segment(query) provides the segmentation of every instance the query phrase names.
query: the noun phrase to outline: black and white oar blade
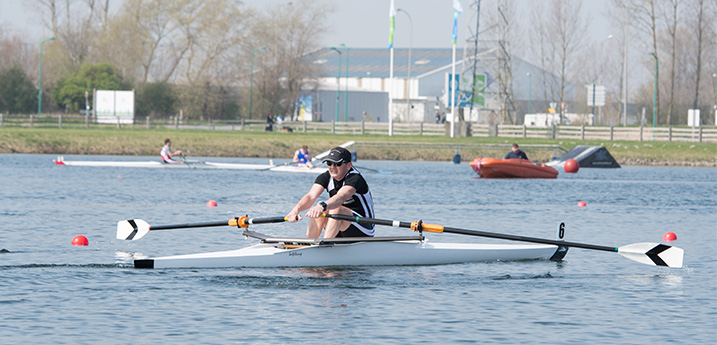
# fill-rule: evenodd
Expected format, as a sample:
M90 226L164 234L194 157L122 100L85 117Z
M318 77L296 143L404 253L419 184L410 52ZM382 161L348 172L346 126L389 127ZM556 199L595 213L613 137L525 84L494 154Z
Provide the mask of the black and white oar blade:
M658 243L636 243L617 248L619 254L632 260L646 264L659 266L663 266L677 268L682 268L683 262L684 250L680 248Z
M117 239L124 240L136 240L141 238L147 234L150 230L150 225L146 222L140 219L133 219L127 220L119 221L117 225Z

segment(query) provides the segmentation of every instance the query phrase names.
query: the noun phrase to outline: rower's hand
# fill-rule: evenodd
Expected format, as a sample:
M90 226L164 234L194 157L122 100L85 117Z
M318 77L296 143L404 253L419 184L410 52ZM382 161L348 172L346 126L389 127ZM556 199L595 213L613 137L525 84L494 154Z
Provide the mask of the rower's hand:
M296 222L303 219L300 215L299 212L295 212L293 209L286 217L287 221L292 222Z
M312 218L316 218L320 217L323 212L324 214L324 211L323 206L319 205L316 205L311 208L308 211L305 216L308 217Z

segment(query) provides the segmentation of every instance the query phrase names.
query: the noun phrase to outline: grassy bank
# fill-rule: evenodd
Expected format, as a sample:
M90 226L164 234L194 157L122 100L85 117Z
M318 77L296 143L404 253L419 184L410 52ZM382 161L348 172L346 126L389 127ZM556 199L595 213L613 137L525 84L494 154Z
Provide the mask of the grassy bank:
M464 161L483 156L502 158L513 142L520 144L533 161L547 161L552 157L552 150L531 149L531 145L558 145L568 150L577 145L592 145L605 146L614 158L622 165L651 165L704 166L717 167L717 144L652 142L559 140L522 138L482 137L455 138L426 136L325 135L294 133L155 129L151 130L141 129L48 129L0 127L0 153L27 153L69 155L158 155L165 138L172 138L173 149L182 149L188 156L219 157L241 157L290 158L298 147L303 144L309 145L314 153L322 152L347 141L388 143L380 148L367 147L360 149L359 159L376 160L418 160L451 161L455 152L454 146L443 146L439 148L431 148L431 144L487 144L500 145L492 149L462 149L460 153ZM400 148L392 147L390 143L420 143L424 145L409 145Z

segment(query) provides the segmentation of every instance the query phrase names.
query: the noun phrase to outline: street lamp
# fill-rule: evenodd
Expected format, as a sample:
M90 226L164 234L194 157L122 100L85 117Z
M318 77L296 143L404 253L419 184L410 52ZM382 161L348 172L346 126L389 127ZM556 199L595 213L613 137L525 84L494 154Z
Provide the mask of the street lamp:
M653 56L655 59L655 83L654 88L653 109L653 134L656 121L656 102L657 98L658 76L658 59L657 55L653 52L649 52L649 54ZM654 139L654 133L653 135L653 141Z
M412 21L411 17L408 12L404 10L399 8L396 12L402 12L406 14L409 20L410 27L409 44L408 67L408 76L407 78L408 82L407 93L408 119L406 119L410 121L411 106L411 71L412 63L411 59L412 51Z
M250 61L251 70L250 75L250 101L249 118L251 121L252 117L253 95L253 57L255 52L260 50L264 50L267 48L264 46L261 47L256 49L251 50L250 53L251 56Z
M341 65L341 54L342 54L338 49L334 47L330 47L330 50L332 50L336 51L339 55L338 75L337 84L337 88L336 107L335 122L338 122L339 118L339 112L340 92L340 85Z
M41 115L42 99L42 72L43 50L43 44L48 41L53 40L55 40L54 36L49 38L42 41L41 40L40 47L39 72L38 91L38 117L42 116Z
M344 117L344 121L347 122L348 106L348 94L349 72L349 48L342 43L343 44L339 44L346 49L346 76L345 97L345 106Z
M527 72L526 75L528 76L529 80L529 103L528 114L531 114L532 96L532 77L530 72Z
M623 66L623 126L627 126L627 113L628 88L627 65L627 51L628 45L627 26L628 25L624 24L624 43ZM628 13L626 10L626 14Z

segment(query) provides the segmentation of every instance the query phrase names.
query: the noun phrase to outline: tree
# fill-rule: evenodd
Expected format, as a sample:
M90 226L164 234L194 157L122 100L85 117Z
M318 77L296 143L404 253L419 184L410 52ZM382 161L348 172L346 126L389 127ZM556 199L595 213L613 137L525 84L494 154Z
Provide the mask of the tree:
M244 61L249 61L249 51L263 46L267 47L266 51L256 52L255 61L259 61L254 71L254 84L255 110L258 114L271 112L276 115L289 115L293 113L301 90L315 87L315 81L319 76L320 71L312 62L303 60L306 55L320 48L317 44L326 30L324 17L333 11L333 7L319 1L301 0L293 3L277 5L266 14L256 15L252 27L252 35L249 36ZM245 79L248 86L250 74L246 72Z
M159 82L155 83L145 83L140 85L137 89L135 100L136 106L136 114L142 116L156 116L165 117L173 115L176 113L177 96L176 95L170 84L163 82Z
M0 71L0 112L20 113L27 114L33 112L37 105L37 90L29 79L24 70L17 64L9 69Z
M544 72L543 81L550 84L545 85L546 99L557 100L560 116L562 122L565 109L562 105L564 104L569 81L575 73L572 66L576 63L575 54L581 48L588 22L580 16L581 8L581 2L566 0L553 0L549 2L534 2L533 21L539 25L533 32L536 37L535 41L538 46L533 48L540 60L540 65ZM558 77L554 83L550 77L544 74L551 73ZM547 94L548 90L552 91Z
M77 73L60 80L52 95L53 101L58 105L65 108L66 111L77 111L84 102L84 94L86 91L92 94L92 90L96 89L109 90L122 90L131 89L131 84L125 82L112 65L104 63L98 64L89 64L83 65ZM90 102L94 101L90 97Z

